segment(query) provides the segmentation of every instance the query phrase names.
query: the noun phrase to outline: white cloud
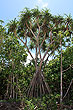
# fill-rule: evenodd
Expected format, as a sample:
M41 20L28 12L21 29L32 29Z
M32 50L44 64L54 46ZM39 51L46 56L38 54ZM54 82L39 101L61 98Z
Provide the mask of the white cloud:
M32 59L30 55L31 54L28 54L26 63L25 64L25 65L29 63L30 63L30 62ZM32 53L31 51L32 56L35 58L35 53Z
M42 7L45 8L46 7L47 8L48 7L48 3L44 3Z
M41 8L47 8L48 6L48 2L46 2L43 0L38 0L38 3Z
M39 5L41 2L44 2L42 0L38 0Z
M28 54L26 64L25 62L25 66L30 63L32 59L30 55L31 54ZM35 53L31 52L32 55L35 59ZM52 56L48 58L48 61L52 60ZM48 55L47 54L44 60L45 61ZM43 52L42 55L42 59L44 55L44 54ZM40 56L37 57L40 58Z

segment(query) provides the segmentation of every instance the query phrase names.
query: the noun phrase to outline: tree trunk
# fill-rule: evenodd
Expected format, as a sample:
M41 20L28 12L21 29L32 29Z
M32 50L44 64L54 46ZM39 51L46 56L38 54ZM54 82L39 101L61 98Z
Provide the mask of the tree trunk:
M16 100L18 97L18 76L16 74Z
M15 94L14 85L14 73L13 75L13 100L15 98Z
M4 98L7 99L9 98L9 82L10 76L9 74L8 83L7 81L7 86L6 93Z
M46 82L45 82L43 74L39 69L38 67L38 72L37 70L36 75L35 73L30 83L28 90L27 96L30 97L40 97L45 94L48 93L50 93L50 89Z
M61 81L60 88L61 86L60 96L61 94L60 99L60 104L62 104L63 91L62 78L62 41L60 41L61 49Z
M12 98L12 72L11 74L11 78L10 89L10 98Z

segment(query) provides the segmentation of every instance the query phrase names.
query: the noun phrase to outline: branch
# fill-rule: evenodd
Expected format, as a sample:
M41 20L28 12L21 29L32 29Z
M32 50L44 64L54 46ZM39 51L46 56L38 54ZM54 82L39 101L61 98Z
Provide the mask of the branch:
M27 40L26 31L25 29L25 33L24 33L26 45L27 45Z
M38 55L40 51L43 44L44 43L46 34L45 33L44 38L40 46L39 47L39 52L37 53ZM40 60L41 58L41 52L40 54Z
M39 53L40 57L41 60L41 55L39 43L39 38L38 37L41 37L39 36L40 32L40 27L38 23L37 24L38 28L39 26L39 31L37 36L37 43L39 52L38 51L37 56L38 54Z
M38 28L39 26L39 31L37 37L37 39L40 33L40 27L38 23L37 24Z
M36 39L39 51L40 59L41 57L41 55L40 50L38 37L40 32L40 25L39 28L39 32L37 36L37 38L31 28L29 27L27 23L26 24L28 28L31 32L35 38ZM30 24L31 26L31 21ZM38 23L38 25L39 25L39 24Z
M73 108L73 106L68 106L69 105L57 104L58 110L60 110L60 107L63 107L63 110L64 108L67 108L71 110L71 108ZM61 109L62 109L62 108Z
M60 104L62 104L63 91L63 80L62 76L63 78L62 67L62 41L60 41L61 54L61 66L60 70L61 74L60 81L61 79L60 86Z
M44 38L40 46L40 48L41 48L46 38L45 39L46 35L46 32L44 35Z
M55 26L51 28L50 23L49 26L51 30L50 33L50 38L52 43L52 30Z
M52 31L51 29L50 35L51 43L52 41Z
M38 52L40 56L40 60L41 59L41 55L39 43L38 42L38 46L39 52Z
M68 93L73 82L73 79L72 79L68 88L66 93L63 98L64 99Z
M55 24L52 28L49 23L50 31L51 29L50 34L50 38L52 43L52 31L57 24Z
M35 38L37 42L38 42L36 37L34 33L30 27L29 27L27 23L26 24L26 25L31 32Z
M66 72L68 70L72 67L73 69L73 65L71 64L67 69L62 71L62 72Z
M15 29L14 34L24 45L25 45L28 51L28 52L32 58L33 59L34 59L27 45L26 46L26 42L25 44L24 41L17 36L16 31Z
M37 27L38 25L39 31L37 37L35 35L31 29L30 27L30 30L35 38L36 39L39 52L37 53L38 56L38 53L39 53L40 57L41 60L41 56L39 44L39 39L38 39L40 32L40 27L38 22L37 22ZM31 23L30 21L30 25L32 25ZM38 18L37 20L38 21ZM31 27L32 27L33 26L31 26ZM29 28L29 27L28 26L28 28Z
M36 48L36 52L35 61L35 66L37 70L37 56L38 58L37 51L37 46L34 48Z
M48 52L50 47L50 45L54 43L54 39L50 44L48 48L43 57L41 60L40 65L40 70L41 68L42 63Z
M41 26L42 27L44 25L45 21L46 20L44 20Z
M49 23L49 26L52 31L57 24L55 24L52 28Z
M25 34L25 42L27 46L27 36Z
M54 51L58 46L58 44L52 51L50 54L49 53L45 61L43 68L43 70L47 62L49 57L50 57L51 53L52 55Z

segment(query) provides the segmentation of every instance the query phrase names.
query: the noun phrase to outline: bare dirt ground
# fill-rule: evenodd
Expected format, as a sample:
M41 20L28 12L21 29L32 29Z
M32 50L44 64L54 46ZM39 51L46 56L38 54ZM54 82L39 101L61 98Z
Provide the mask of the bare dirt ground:
M0 110L24 110L24 106L19 102L15 103L17 102L0 102Z

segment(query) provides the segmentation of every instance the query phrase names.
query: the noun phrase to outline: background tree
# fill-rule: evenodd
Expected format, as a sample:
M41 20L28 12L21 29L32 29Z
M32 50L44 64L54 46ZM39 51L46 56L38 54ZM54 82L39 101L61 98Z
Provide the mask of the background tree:
M17 99L21 93L20 80L22 76L24 76L23 70L24 66L24 64L26 61L27 55L25 50L24 52L24 48L26 47L20 45L19 41L14 36L10 34L11 35L7 34L9 35L5 34L7 35L3 37L5 37L2 44L1 44L0 59L0 78L1 82L0 80L1 89L0 87L1 91L0 89L2 96L5 98L9 98L7 99L12 98L14 99L15 98ZM21 82L23 81L22 79ZM4 89L5 87L5 91Z
M73 54L73 45L72 47L68 47L65 51L63 49L62 56L62 69L63 77L62 75L63 79L63 83L62 81L63 85L62 83L63 87L63 99L62 97L63 101L63 104L71 105L72 103L73 98L72 100L73 95L72 92L73 88L72 90L73 86L73 84L71 85L69 90L66 96L65 95L72 79L73 75L72 72L73 74L73 56L72 58ZM53 94L54 94L54 95L56 99L56 101L60 102L59 101L60 95L60 70L61 62L60 64L61 60L61 55L58 56L58 57L50 61L49 62L45 67L44 71L45 75L44 73L45 78L51 89Z
M5 22L2 20L0 20L0 48L3 41L3 38L5 30L6 29L2 26L3 25L1 24Z

